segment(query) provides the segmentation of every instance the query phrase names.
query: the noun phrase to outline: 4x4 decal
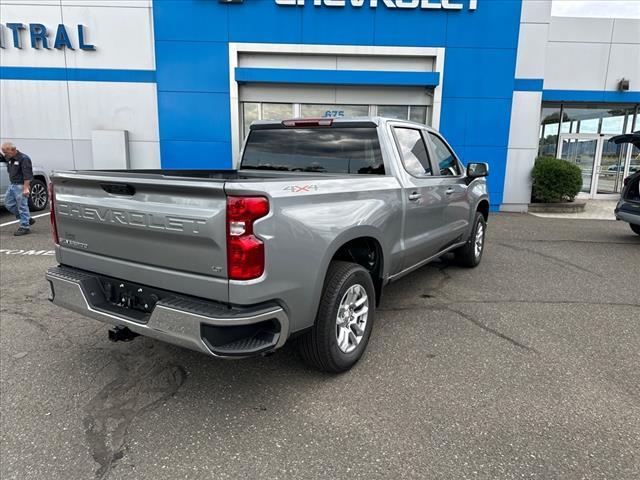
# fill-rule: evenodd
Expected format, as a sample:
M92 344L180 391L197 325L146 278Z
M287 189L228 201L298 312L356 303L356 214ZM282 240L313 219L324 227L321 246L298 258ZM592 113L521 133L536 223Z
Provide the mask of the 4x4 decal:
M311 184L307 185L292 185L286 186L282 189L285 191L289 191L292 193L309 192L314 191L318 191L318 186L314 184Z

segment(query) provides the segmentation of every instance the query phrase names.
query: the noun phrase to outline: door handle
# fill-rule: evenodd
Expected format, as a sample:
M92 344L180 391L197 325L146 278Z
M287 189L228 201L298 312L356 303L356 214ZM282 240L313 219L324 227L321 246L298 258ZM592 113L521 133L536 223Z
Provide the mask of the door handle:
M455 191L456 190L452 188L448 188L445 192L446 195L450 195L454 193Z
M408 197L410 201L417 201L421 199L422 198L422 194L418 192L413 192Z

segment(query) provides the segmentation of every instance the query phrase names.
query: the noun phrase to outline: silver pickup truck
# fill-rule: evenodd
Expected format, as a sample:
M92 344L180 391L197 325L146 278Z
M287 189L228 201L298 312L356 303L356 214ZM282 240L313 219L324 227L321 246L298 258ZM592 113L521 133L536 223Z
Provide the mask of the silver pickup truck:
M55 173L52 178L52 227L58 265L47 272L52 303L111 325L110 338L123 341L142 334L218 357L244 357L270 353L294 337L305 360L321 370L336 372L347 370L359 360L368 342L384 285L451 251L462 266L475 267L482 258L489 207L486 183L487 164L471 163L465 169L442 136L424 125L382 118L355 119L310 119L252 123L238 171L80 171Z

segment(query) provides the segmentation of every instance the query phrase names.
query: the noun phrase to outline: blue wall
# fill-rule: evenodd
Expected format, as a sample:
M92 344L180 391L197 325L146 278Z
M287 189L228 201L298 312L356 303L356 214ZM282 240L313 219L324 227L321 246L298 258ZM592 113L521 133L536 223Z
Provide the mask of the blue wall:
M464 161L487 161L492 165L489 187L493 205L501 204L506 162L520 16L521 0L479 0L476 11L459 11L386 9L381 1L377 9L313 7L311 0L305 7L277 6L274 0L247 0L242 4L226 5L214 0L154 0L157 75L162 167L167 168L229 168L231 164L228 49L228 42L286 43L446 47L443 85L443 99L440 129Z

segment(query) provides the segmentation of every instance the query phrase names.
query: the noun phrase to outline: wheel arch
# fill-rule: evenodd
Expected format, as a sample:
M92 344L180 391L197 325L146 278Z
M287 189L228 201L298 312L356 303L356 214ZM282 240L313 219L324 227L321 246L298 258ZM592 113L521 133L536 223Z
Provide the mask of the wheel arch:
M376 304L379 304L388 268L386 263L388 260L385 254L384 244L381 237L375 229L365 227L360 229L356 229L345 233L336 238L328 250L322 265L322 282L318 291L318 302L325 283L328 270L331 262L337 260L347 261L361 265L370 272L374 284L376 296ZM373 253L373 259L367 255Z
M486 221L488 221L489 215L490 207L488 199L484 198L483 197L478 203L476 207L476 211L481 213Z

